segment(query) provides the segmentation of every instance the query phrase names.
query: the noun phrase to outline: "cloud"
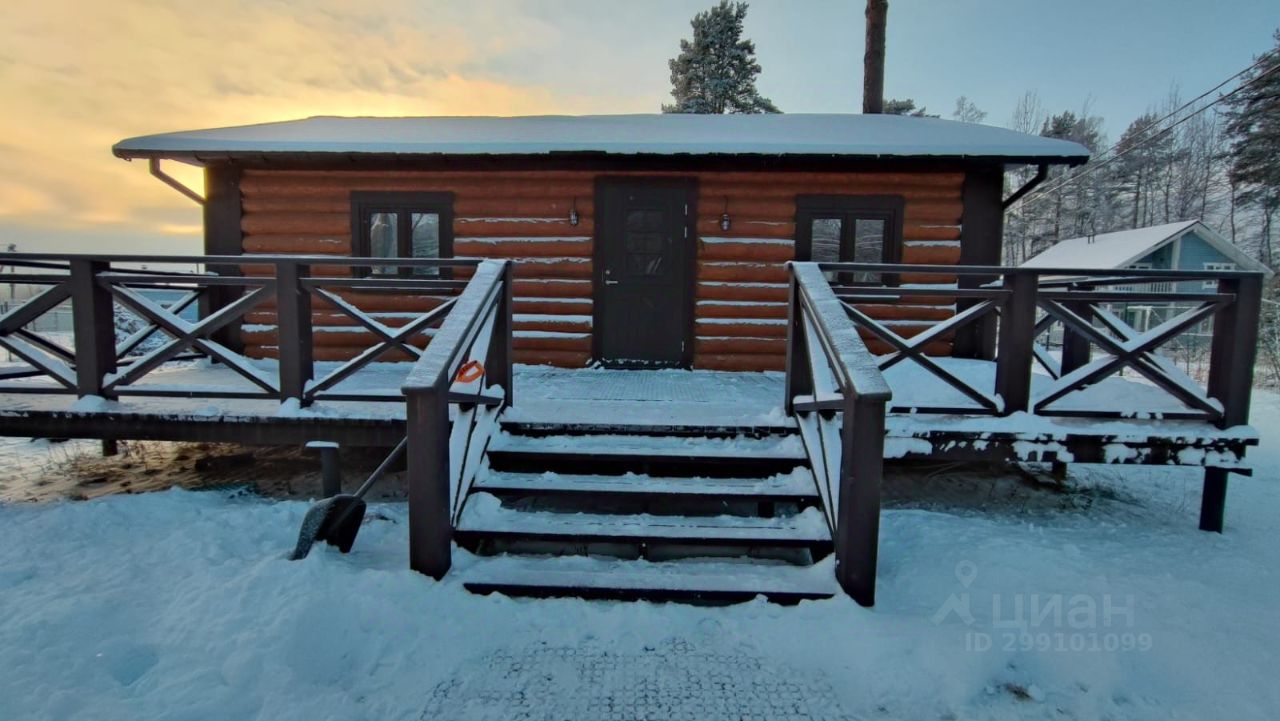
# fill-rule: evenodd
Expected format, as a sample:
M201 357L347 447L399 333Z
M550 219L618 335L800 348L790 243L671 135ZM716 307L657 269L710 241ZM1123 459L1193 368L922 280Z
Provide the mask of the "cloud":
M150 177L142 164L124 162L110 155L110 146L122 138L155 132L253 123L315 115L517 114L564 111L578 105L571 88L555 88L487 71L485 65L520 56L555 38L555 29L536 17L525 21L510 8L415 0L285 2L281 0L249 0L73 2L69 0L48 0L5 7L6 21L0 29L0 98L6 109L0 120L0 223L8 227L126 231L188 237L199 220L198 207ZM176 166L173 174L198 187L200 171Z

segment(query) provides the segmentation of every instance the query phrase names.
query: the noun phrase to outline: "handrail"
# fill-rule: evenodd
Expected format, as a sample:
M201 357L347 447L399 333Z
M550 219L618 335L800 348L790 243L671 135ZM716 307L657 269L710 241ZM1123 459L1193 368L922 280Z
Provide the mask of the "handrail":
M293 254L285 255L271 254L215 255L147 255L67 253L0 253L0 265L26 261L33 262L57 261L64 262L83 260L110 263L153 263L227 265L246 265L280 263L285 262L306 265L330 265L420 267L470 267L480 265L484 259L465 257L441 258L396 258Z
M487 260L478 266L424 353L419 358L402 386L407 408L410 567L439 580L451 567L452 530L459 500L465 497L503 408L512 403L512 324L514 262ZM451 392L460 366L469 358L480 363L481 377L475 381L475 395L469 399ZM503 390L494 404L484 395L486 382ZM449 404L458 404L456 418L450 419Z
M418 360L401 388L406 393L430 389L439 389L456 370L461 360L461 354L467 349L478 331L485 312L491 305L500 289L506 261L487 261L481 264L423 354Z
M818 338L844 393L869 399L887 401L891 399L892 392L879 369L876 361L820 270L812 263L790 263L804 307L820 331Z
M884 263L823 262L814 264L822 271L865 272L892 274L904 273L967 276L988 276L1018 274L1042 276L1095 277L1111 277L1118 276L1149 279L1171 279L1194 280L1229 278L1266 278L1266 273L1262 271L1232 270L1199 271L1189 270L1137 269L1111 269L1052 267L956 265Z

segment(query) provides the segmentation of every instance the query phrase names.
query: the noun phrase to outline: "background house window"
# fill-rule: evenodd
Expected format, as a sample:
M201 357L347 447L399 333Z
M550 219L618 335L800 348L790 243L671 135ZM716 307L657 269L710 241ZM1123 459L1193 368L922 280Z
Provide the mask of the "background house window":
M904 199L900 196L815 196L797 197L796 259L804 261L829 262L896 263L901 261L902 245L902 218ZM842 283L875 283L880 276L874 273L844 273L826 272L827 279L835 281L838 274Z
M1206 271L1230 271L1238 269L1236 264L1231 262L1207 262L1202 265ZM1218 287L1218 281L1214 279L1207 279L1203 281L1202 286L1204 290L1209 290L1216 291Z
M393 258L452 258L452 208L453 198L451 193L384 192L353 192L351 196L353 254L360 257ZM391 275L425 277L441 277L442 269L434 267L417 267L374 266L362 269L364 275Z

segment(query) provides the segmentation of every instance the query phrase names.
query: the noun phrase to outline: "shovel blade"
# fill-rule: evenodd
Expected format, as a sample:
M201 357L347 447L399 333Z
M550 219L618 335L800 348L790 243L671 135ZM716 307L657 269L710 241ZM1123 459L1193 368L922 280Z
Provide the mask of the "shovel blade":
M359 531L365 512L366 504L361 498L349 495L337 495L313 504L304 517L296 546L290 556L290 560L299 560L306 557L314 543L322 540L338 548L343 553L349 552Z

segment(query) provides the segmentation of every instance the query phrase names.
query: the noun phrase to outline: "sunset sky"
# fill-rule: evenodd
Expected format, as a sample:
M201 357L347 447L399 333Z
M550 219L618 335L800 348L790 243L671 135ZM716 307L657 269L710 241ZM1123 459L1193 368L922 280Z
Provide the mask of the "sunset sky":
M330 114L343 115L517 114L654 112L670 97L666 61L676 53L691 16L713 0L507 0L443 2L432 0L197 0L16 0L5 4L0 46L0 246L15 242L22 251L198 252L201 232L198 206L149 176L144 163L119 161L109 154L112 143L134 135ZM1049 110L1079 109L1088 101L1114 139L1130 119L1161 100L1176 82L1188 97L1210 88L1268 48L1280 17L1272 0L1052 0L892 0L890 9L886 95L911 98L946 116L962 93L990 113L987 123L1004 124L1021 94L1036 89ZM746 24L764 70L758 84L785 112L854 112L861 106L862 0L753 0ZM181 176L199 188L199 173L188 170Z

